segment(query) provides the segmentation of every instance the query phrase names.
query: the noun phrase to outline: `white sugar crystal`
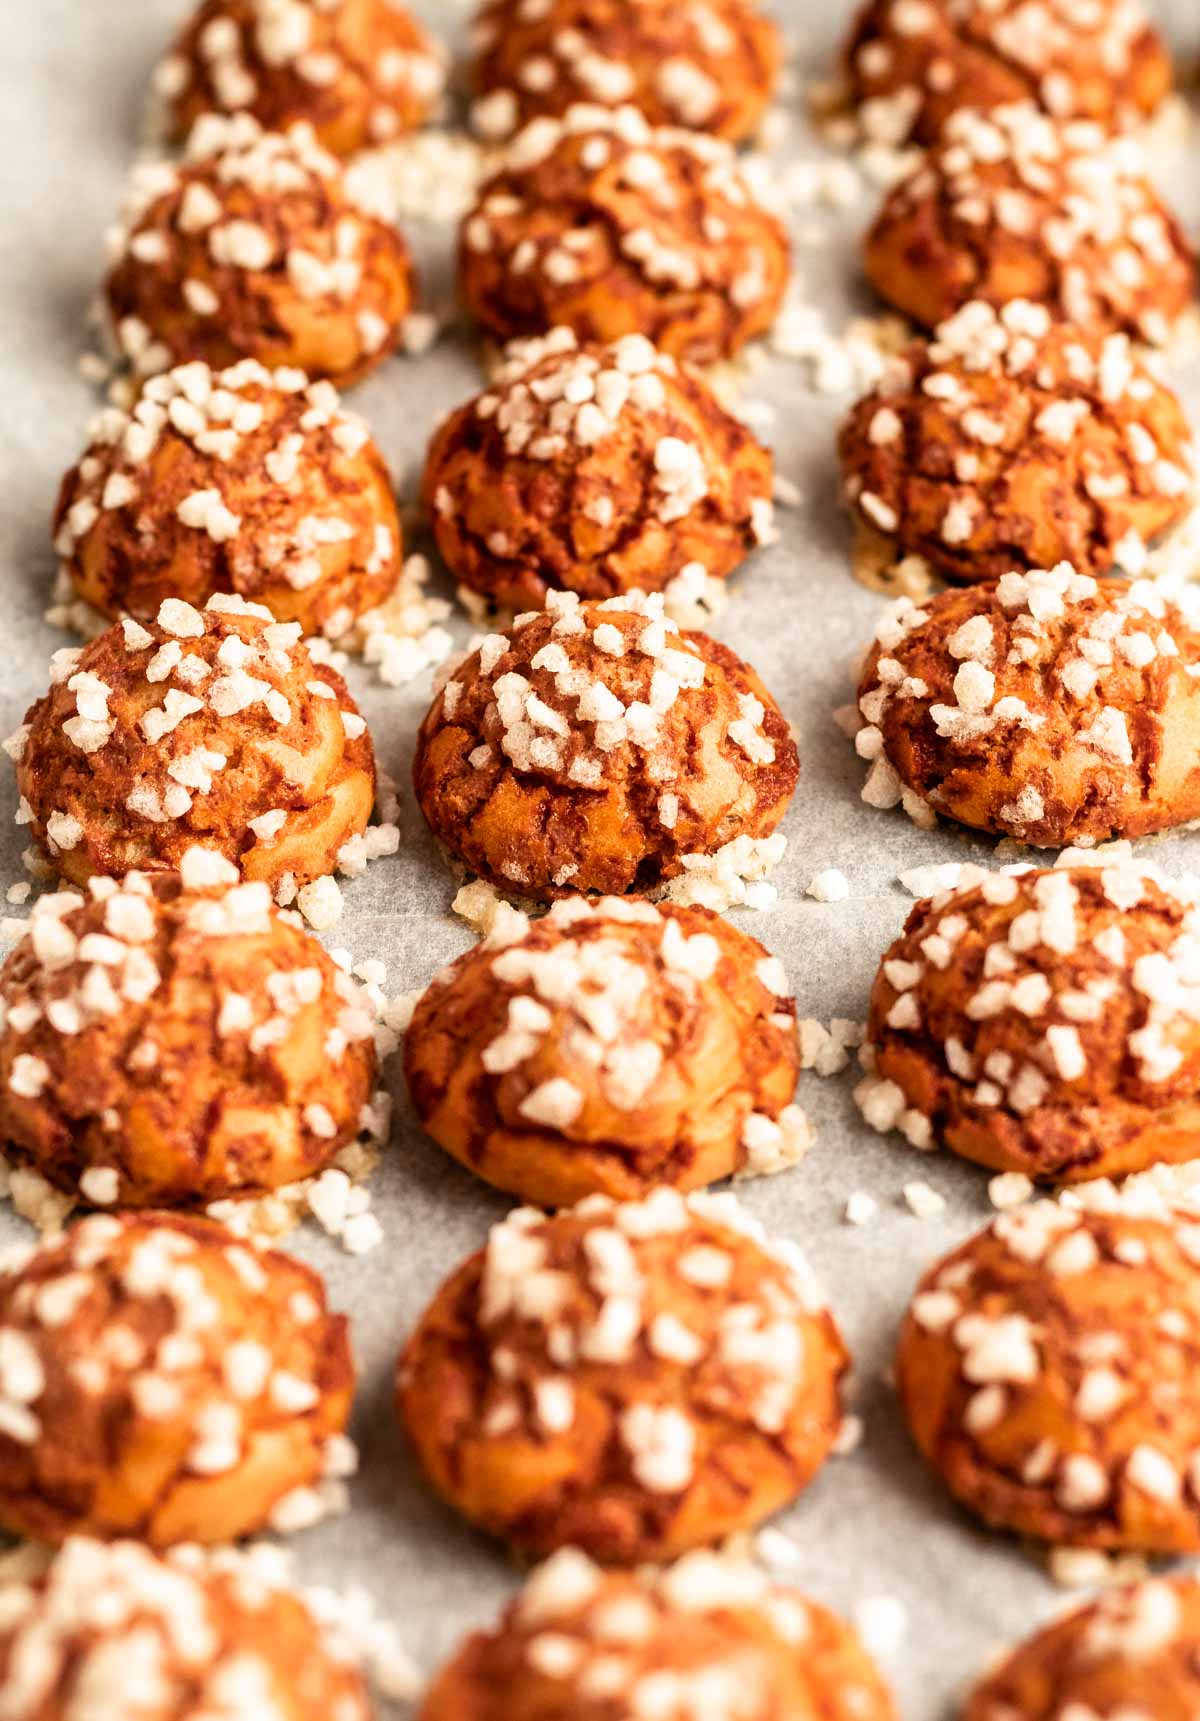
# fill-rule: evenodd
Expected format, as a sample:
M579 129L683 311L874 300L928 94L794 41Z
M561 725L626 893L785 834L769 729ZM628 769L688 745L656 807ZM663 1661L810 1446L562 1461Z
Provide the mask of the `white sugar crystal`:
M100 1207L110 1206L117 1201L120 1186L119 1175L115 1168L109 1167L94 1166L88 1168L81 1176L79 1182L80 1192L89 1203Z
M946 1199L926 1182L917 1180L906 1183L903 1188L903 1196L906 1204L914 1215L922 1220L938 1217L946 1210Z
M817 901L825 903L839 902L848 899L850 892L849 882L839 869L827 868L815 874L806 888L806 895Z
M343 908L343 897L339 886L333 877L325 876L312 881L297 892L296 902L305 918L316 931L328 930L339 921Z
M40 1096L50 1079L50 1069L43 1060L31 1054L21 1053L14 1058L8 1086L12 1092L22 1098L36 1099Z
M988 1187L989 1198L993 1206L1003 1212L1021 1206L1030 1199L1034 1191L1034 1184L1024 1173L1009 1172L996 1175L989 1180Z
M518 1108L522 1115L550 1129L567 1129L574 1123L582 1109L584 1097L579 1088L565 1078L557 1077L547 1081L531 1091L521 1102Z
M845 1205L844 1216L847 1223L857 1227L869 1223L878 1213L878 1202L867 1191L853 1191Z
M908 1631L908 1614L906 1606L899 1598L887 1594L864 1597L854 1608L854 1623L868 1653L885 1662L899 1655Z
M240 876L237 866L217 852L195 844L185 852L180 863L181 880L186 890L195 891L236 884Z

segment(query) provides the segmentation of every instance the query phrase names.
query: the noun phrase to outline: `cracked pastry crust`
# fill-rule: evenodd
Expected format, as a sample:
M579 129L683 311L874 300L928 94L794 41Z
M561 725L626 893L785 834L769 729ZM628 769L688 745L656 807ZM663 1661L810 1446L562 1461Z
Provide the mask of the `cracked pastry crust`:
M570 1546L610 1565L665 1559L757 1524L802 1491L827 1456L841 1422L839 1382L848 1360L840 1335L796 1246L770 1240L731 1196L689 1195L660 1187L639 1203L614 1204L600 1195L553 1217L522 1208L492 1229L487 1247L464 1264L440 1290L402 1353L398 1385L399 1412L433 1488L470 1522L533 1556Z
M786 723L755 673L723 645L700 633L681 633L662 616L662 598L633 596L582 605L574 594L549 592L546 611L519 619L509 634L493 634L445 683L421 726L414 763L415 795L432 830L451 853L501 888L539 901L574 893L618 894L649 889L680 874L691 855L714 853L738 837L767 837L781 820L799 777L798 755Z
M0 1358L0 1522L17 1534L57 1543L72 1534L137 1538L159 1548L182 1542L221 1544L266 1528L283 1500L319 1484L333 1461L348 1416L354 1379L345 1318L328 1313L320 1275L286 1254L241 1241L212 1221L164 1214L89 1217L21 1256L0 1274L0 1315L5 1341Z
M871 1110L880 1122L889 1099L906 1132L928 1145L939 1142L991 1169L1068 1182L1124 1175L1152 1164L1195 1158L1200 1116L1200 994L1189 967L1200 922L1196 890L1116 864L993 874L971 887L919 902L885 956L872 992L867 1038L874 1050Z
M889 1692L855 1634L839 1617L792 1588L773 1583L760 1568L719 1555L694 1552L660 1573L604 1572L575 1549L564 1549L536 1570L492 1630L474 1633L433 1683L420 1712L420 1721L541 1721L549 1714L569 1713L583 1721L606 1721L614 1715L723 1713L755 1721L817 1721L893 1721L897 1713Z
M167 597L202 606L218 591L266 605L276 619L298 622L306 635L341 636L362 613L382 604L398 582L401 563L401 530L385 461L361 420L345 412L331 383L312 383L295 370L268 371L251 359L216 374L198 360L147 380L131 412L110 406L93 421L82 460L64 477L54 520L55 546L80 597L112 620L127 614L142 622L152 620Z
M974 300L938 329L932 342L916 344L890 361L879 385L853 407L841 430L839 445L844 497L862 531L892 540L898 554L920 554L946 579L956 582L994 581L1013 568L1051 567L1064 560L1090 576L1110 572L1115 562L1135 576L1146 566L1147 544L1187 512L1196 477L1191 431L1177 396L1138 360L1125 334L1096 339L1051 318L1047 307L1016 299L999 310Z
M583 341L610 342L630 334L643 334L669 356L705 364L728 358L770 327L778 312L789 275L789 245L782 225L755 200L729 146L697 132L652 128L636 109L576 105L561 119L535 119L512 141L461 227L459 287L468 311L486 332L503 341L567 325Z
M107 1544L82 1536L70 1539L41 1578L5 1583L5 1619L0 1635L0 1677L8 1721L73 1721L87 1705L95 1714L137 1714L140 1721L197 1721L204 1716L268 1716L277 1721L370 1721L371 1707L363 1680L334 1633L316 1618L304 1598L283 1587L266 1558L222 1552L206 1558L194 1547L160 1555L130 1540Z
M918 823L932 826L937 812L970 827L1045 848L1143 835L1200 817L1200 683L1200 633L1149 581L1099 583L1063 564L1055 569L1006 574L993 585L941 592L920 606L902 598L877 628L859 683L857 752L872 765L862 798L875 807L903 804Z
M445 54L398 0L203 0L155 74L155 91L168 107L173 134L181 138L203 114L249 112L266 130L281 131L298 122L310 124L321 146L343 158L421 127L441 99L445 78Z
M632 105L654 125L687 127L739 143L754 135L773 93L782 57L778 30L750 0L550 0L532 7L527 0L489 0L480 8L472 35L475 127L489 138L505 137L535 117L560 116L581 101L606 106Z
M1147 1193L1125 1203L1111 1186L1100 1185L1093 1209L1046 1200L1004 1214L933 1268L922 1280L903 1325L896 1357L900 1403L919 1450L956 1498L988 1525L1057 1545L1192 1554L1200 1547L1199 1397L1196 1385L1200 1338L1200 1277L1196 1219Z
M1097 336L1119 331L1161 345L1196 293L1195 259L1183 231L1146 177L1143 153L1132 138L1111 140L1091 121L1056 122L1024 102L982 114L965 108L949 118L942 139L910 176L890 191L865 242L865 272L879 296L924 327L934 329L972 299L1001 305L1017 297L1046 305L1053 315Z
M1200 1584L1192 1577L1155 1578L1109 1591L1053 1622L1022 1643L979 1683L964 1710L964 1721L1054 1721L1058 1717L1152 1715L1166 1721L1183 1721L1200 1709Z
M269 368L292 367L346 387L388 357L414 301L413 273L406 244L384 208L366 197L365 182L344 176L339 163L317 145L308 126L294 126L286 133L265 133L248 113L230 117L207 115L192 130L181 162L151 162L136 170L120 225L112 235L105 295L115 344L137 374L150 374L197 359L219 371L249 357Z
M405 1072L420 1123L447 1152L486 1180L534 1205L556 1208L598 1191L618 1199L634 1198L658 1183L691 1190L741 1171L780 1169L808 1145L806 1121L792 1102L799 1070L794 1007L782 966L762 946L707 909L612 898L589 902L577 897L554 904L546 918L479 945L435 978L419 1003L405 1038Z
M334 964L317 940L273 907L266 884L232 882L196 883L212 872L212 855L199 851L183 860L183 882L129 874L122 883L93 879L89 899L75 892L44 895L34 904L30 931L0 969L0 1137L11 1160L32 1166L58 1188L102 1206L166 1206L205 1202L292 1184L321 1170L358 1134L362 1110L371 1099L376 1065L371 1012L360 999L358 985Z
M844 53L852 97L866 137L895 146L911 139L927 146L937 141L951 115L964 108L986 111L1029 100L1057 119L1084 118L1112 130L1132 125L1158 107L1173 87L1170 55L1139 0L1097 0L1083 8L1074 0L887 0L868 0L858 15Z
M82 885L94 874L176 872L186 851L197 843L226 857L249 879L263 880L283 894L334 871L343 847L366 829L374 803L375 767L371 739L339 673L313 660L299 638L300 628L234 596L217 595L202 611L177 599L165 600L149 627L126 618L83 648L58 651L52 660L52 685L8 745L22 799L18 815L64 879Z
M455 578L501 607L517 611L543 607L548 589L568 589L585 598L606 598L633 590L661 591L688 566L698 564L709 576L724 577L773 533L773 461L742 421L725 411L702 375L658 352L643 336L629 335L608 346L579 346L570 329L558 328L540 340L514 344L489 388L443 421L430 445L423 485L424 503L440 553Z

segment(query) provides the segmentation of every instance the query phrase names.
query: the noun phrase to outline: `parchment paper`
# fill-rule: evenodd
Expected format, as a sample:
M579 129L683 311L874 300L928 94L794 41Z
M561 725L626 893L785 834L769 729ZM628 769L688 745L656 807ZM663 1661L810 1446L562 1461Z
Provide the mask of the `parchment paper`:
M1063 1598L1026 1551L969 1523L915 1456L885 1380L899 1316L923 1266L990 1217L985 1174L944 1154L926 1156L868 1131L853 1106L854 1067L832 1080L805 1077L800 1096L820 1135L805 1164L780 1178L739 1186L749 1208L810 1251L852 1348L865 1440L853 1455L833 1460L780 1525L796 1543L795 1581L847 1613L866 1598L898 1597L908 1626L883 1660L910 1721L942 1719L995 1646L1032 1630ZM176 0L5 0L0 92L0 723L7 734L45 687L48 655L69 640L42 621L54 569L46 527L61 473L76 457L96 397L77 373L84 310L100 278L102 233L112 217L135 143L149 70L184 7ZM776 910L740 920L787 964L803 1015L863 1018L873 968L910 906L896 874L924 861L988 859L992 847L945 825L930 833L859 802L863 769L832 723L831 708L849 698L850 666L883 602L849 575L849 528L836 503L835 428L847 401L810 393L804 366L776 358L747 387L776 410L766 436L804 501L781 516L782 540L735 579L731 604L713 629L756 665L800 734L803 781L783 828L789 839ZM415 1126L393 1061L396 1130L373 1191L386 1242L357 1260L305 1225L287 1243L326 1273L335 1304L351 1312L361 1379L353 1430L363 1453L349 1514L294 1539L300 1576L310 1582L366 1587L427 1669L437 1665L467 1628L490 1620L518 1579L504 1551L465 1529L420 1483L392 1415L392 1372L398 1345L437 1286L508 1205L440 1154ZM401 853L346 886L346 916L326 941L387 962L389 993L420 986L472 936L448 911L454 889L407 790L413 732L429 700L429 677L395 691L355 665L350 678L383 762L406 785ZM411 491L435 419L480 386L474 348L459 334L420 360L395 360L351 396ZM871 302L858 274L856 242L878 199L869 188L850 210L806 214L796 255L806 290L837 328ZM798 46L800 83L824 71L852 10L849 1L778 0L777 11ZM408 225L430 300L450 299L452 228ZM1195 135L1165 163L1168 189L1187 219L1200 212ZM0 886L22 877L11 773L0 774ZM1200 22L1193 0L1156 1L1188 66L1200 55ZM922 1177L947 1198L944 1216L920 1221L904 1206L901 1187ZM814 873L839 867L852 885L849 901L824 905L803 896ZM1170 868L1200 867L1200 834L1160 840L1155 856ZM799 94L791 93L789 152L819 155ZM437 30L460 37L464 5L428 0L416 7ZM859 1189L879 1200L878 1216L859 1229L843 1222L846 1197ZM1173 377L1200 412L1200 367ZM26 1233L22 1222L2 1212L0 1245ZM462 644L472 630L461 614L453 625Z

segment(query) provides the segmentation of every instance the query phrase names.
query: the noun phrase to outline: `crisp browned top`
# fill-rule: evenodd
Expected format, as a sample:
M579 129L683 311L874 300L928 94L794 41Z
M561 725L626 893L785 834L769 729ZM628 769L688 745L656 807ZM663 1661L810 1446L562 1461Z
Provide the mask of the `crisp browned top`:
M229 592L266 605L279 620L299 620L306 634L340 635L359 614L383 601L399 574L400 531L386 466L363 421L345 411L333 386L285 369L270 372L252 359L220 372L197 361L148 380L130 412L110 407L93 420L85 453L64 479L55 516L55 546L81 595L106 614L153 621L164 598L175 597L202 606L214 592Z
M996 874L966 891L916 904L902 934L885 955L872 995L868 1034L870 1041L921 1047L976 1106L1027 1118L1044 1107L1070 1115L1115 1104L1165 1108L1194 1096L1200 1076L1200 990L1194 973L1200 917L1190 891L1115 865Z
M424 123L440 97L445 76L445 52L396 0L294 0L285 8L266 0L202 0L154 76L156 92L168 107L176 132L182 134L204 112L250 112L267 129L282 130L299 121L310 123L324 147L346 157L370 143L381 144Z
M533 8L519 0L489 0L481 7L472 33L475 125L488 138L504 137L538 115L563 115L574 103L587 102L609 107L629 103L656 125L678 125L739 141L753 133L772 94L781 55L778 31L751 0L644 0L634 8L620 0L550 0Z
M570 329L559 327L543 338L514 345L490 387L443 422L433 439L425 472L424 499L442 555L458 578L514 611L543 605L547 588L564 587L586 598L603 598L634 589L659 591L691 564L707 575L724 576L755 544L769 541L773 533L772 458L741 421L725 411L704 379L634 334L606 346L579 344Z
M431 1478L468 1516L520 1544L545 1549L577 1542L621 1563L671 1552L755 1520L803 1486L827 1453L839 1426L838 1381L847 1360L837 1329L796 1246L770 1240L729 1195L681 1195L662 1186L637 1203L594 1197L552 1217L522 1208L492 1230L488 1244L446 1283L411 1339L400 1364L400 1404Z
M788 272L788 242L780 223L755 201L729 147L700 133L651 127L635 109L578 105L561 118L533 120L513 141L463 224L459 276L470 310L487 330L506 339L566 324L584 339L605 341L640 332L668 353L706 363L730 355L752 335L766 330L778 310Z
M339 795L353 789L350 823L336 817L327 841L337 846L318 858L317 873L332 872L338 848L365 824L373 798L374 762L370 738L339 673L311 659L295 623L276 622L267 610L218 594L201 610L180 600L166 600L149 626L126 619L80 650L64 649L53 658L51 690L31 708L15 744L18 783L34 832L67 873L177 870L184 852L197 843L217 850L256 876L272 876L271 850L284 854L292 826L340 806ZM209 497L196 504L208 511L222 506Z
M1154 109L1170 90L1173 74L1167 50L1139 0L1094 0L1085 7L1071 0L959 0L869 0L860 11L846 48L846 65L863 129L869 139L896 145L912 137L925 144L935 142L950 115L965 106L983 111L1028 98L1057 118L1085 117L1113 129L1133 122Z
M421 1001L405 1036L406 1076L419 1117L437 1138L488 1176L493 1155L520 1140L536 1160L539 1137L561 1150L609 1156L639 1182L683 1182L715 1136L722 1146L717 1176L735 1168L770 1169L786 1163L798 1059L794 1010L784 969L758 943L709 910L618 897L591 901L575 897L561 901L509 943L493 939L469 952L435 979Z
M537 1721L559 1705L587 1721L605 1721L615 1713L717 1713L744 1716L749 1721L890 1721L895 1712L891 1697L853 1632L839 1618L795 1590L773 1583L760 1569L718 1554L692 1553L658 1576L604 1572L576 1550L564 1550L538 1569L492 1631L473 1635L433 1685L421 1710L421 1721Z
M196 1539L205 1532L201 1521L181 1536L174 1512L195 1513L207 1487L235 1502L245 1474L250 1522L237 1522L234 1535L262 1526L270 1507L293 1489L320 1481L323 1450L344 1425L354 1380L346 1321L328 1312L320 1275L285 1254L240 1241L218 1224L195 1218L158 1213L88 1217L39 1247L21 1251L0 1277L0 1513L6 1524L56 1541L77 1527L136 1533L158 1543Z
M28 933L0 970L0 1133L10 1155L32 1163L50 1182L99 1206L193 1203L296 1181L327 1163L357 1132L374 1076L373 1013L361 989L296 922L273 907L266 883L199 884L193 875L215 859L197 850L183 860L184 883L130 874L121 882L95 879L87 897L73 891L41 896L35 904Z
M1158 1721L1190 1721L1200 1706L1200 1587L1192 1577L1159 1578L1111 1591L1056 1621L1023 1643L980 1683L967 1706L966 1721L1054 1721L1063 1715L1147 1715Z
M228 117L207 114L194 126L182 160L147 163L135 172L121 226L114 235L106 295L117 344L138 373L147 374L197 358L219 369L250 356L269 366L295 365L312 376L351 382L386 355L412 302L412 273L406 244L386 211L315 142L310 127L295 125L286 133L264 132L247 112Z
M1196 1386L1200 1346L1200 1225L1142 1178L1124 1203L1111 1186L1100 1186L1087 1200L1041 1201L1004 1215L928 1272L918 1290L901 1334L897 1385L917 1443L954 1492L990 1522L1063 1544L1180 1550L1200 1547L1200 1398Z
M985 114L965 108L948 119L941 141L912 175L891 190L866 242L868 274L879 293L924 326L935 327L971 298L999 304L1020 297L1043 303L1081 328L1102 333L1119 330L1159 343L1167 339L1171 325L1195 296L1195 262L1184 234L1146 177L1143 155L1133 139L1106 140L1102 129L1089 121L1054 121L1029 103L1016 103Z
M79 1537L68 1542L40 1581L6 1583L4 1628L0 1635L0 1673L9 1721L70 1721L85 1700L101 1713L127 1714L132 1703L144 1721L192 1721L202 1714L268 1714L287 1721L369 1721L371 1706L360 1674L328 1627L319 1622L301 1597L282 1587L265 1548L239 1555L228 1549L210 1558L192 1549L161 1556L131 1540L107 1545Z
M683 855L714 851L739 836L765 836L779 821L798 779L798 755L782 716L752 670L726 648L701 633L680 633L662 614L661 599L637 596L581 605L572 593L549 593L545 613L520 618L510 634L491 634L439 693L421 729L414 768L417 797L437 836L477 871L535 898L567 891L615 893L648 887L681 871Z
M1055 569L1006 574L992 585L940 593L919 606L902 599L879 625L859 683L858 706L863 722L855 746L873 768L863 797L878 805L894 804L902 786L916 797L913 813L928 819L939 810L970 825L1046 846L1151 830L1194 817L1200 786L1195 766L1196 684L1190 672L1200 653L1200 638L1184 615L1149 582L1097 581L1063 564Z
M1126 334L1099 339L1052 319L1046 306L1017 300L998 310L980 300L969 303L927 343L918 344L890 362L882 382L853 408L840 433L840 452L846 500L869 526L928 559L938 572L955 581L995 580L1014 568L1051 567L1065 559L1081 574L1109 573L1115 561L1129 574L1143 571L1147 542L1188 509L1195 477L1190 428L1177 397L1140 362Z

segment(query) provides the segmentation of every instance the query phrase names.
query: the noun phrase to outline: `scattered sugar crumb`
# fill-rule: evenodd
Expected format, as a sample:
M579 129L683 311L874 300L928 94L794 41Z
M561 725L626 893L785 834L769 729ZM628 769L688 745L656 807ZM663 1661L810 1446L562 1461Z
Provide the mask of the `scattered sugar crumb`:
M850 158L844 165L875 187L884 191L913 172L921 159L921 149L906 140L912 124L914 92L906 87L889 96L856 106L848 79L840 70L832 75L810 79L805 91L806 104L813 126L829 148L846 152Z
M95 639L111 625L110 619L78 596L74 585L65 569L60 566L55 576L51 603L44 612L43 619L50 625L87 640Z
M452 912L459 916L481 937L496 945L515 941L528 930L528 918L521 910L508 900L488 881L477 879L461 886L452 903Z
M944 1213L947 1204L945 1198L924 1181L916 1180L904 1184L902 1192L904 1201L913 1215L922 1220L935 1218Z
M456 600L469 617L483 632L509 632L513 621L513 613L492 604L486 596L460 583L455 589Z
M898 874L898 882L914 898L930 897L972 886L987 877L989 869L970 863L947 862L921 865Z
M680 628L705 630L729 605L728 583L709 574L700 563L689 563L666 586L663 593L665 614Z
M872 1072L873 1049L865 1043L860 1052L860 1060L867 1072L854 1089L854 1099L865 1122L878 1133L885 1134L893 1130L899 1130L912 1146L923 1152L935 1151L937 1144L933 1137L930 1120L914 1108L908 1107L905 1095L897 1084Z
M785 110L776 108L768 118L767 137L759 140L765 147L743 155L740 164L743 174L759 201L786 218L812 211L843 211L854 208L861 202L867 189L863 177L851 162L826 155L781 160L777 154L766 153L767 142L773 135L776 140L789 117Z
M339 920L343 911L344 901L340 888L332 876L326 875L310 882L296 893L295 901L305 919L317 932L331 929Z
M400 834L397 819L399 807L388 779L380 772L377 789L377 808L381 822L369 826L342 846L337 855L337 870L340 875L351 879L361 877L372 861L398 853Z
M785 1107L775 1120L761 1113L753 1113L745 1120L742 1133L742 1145L746 1152L746 1164L736 1175L737 1180L755 1177L776 1175L797 1165L808 1153L816 1141L816 1132L808 1117L798 1105L792 1104Z
M831 328L823 312L795 290L785 302L768 338L772 353L804 363L809 383L814 392L826 396L857 396L869 392L882 379L889 358L900 351L911 337L905 321L892 315L852 318L840 335Z
M349 1493L344 1483L330 1479L313 1486L297 1487L277 1501L271 1511L268 1521L269 1527L278 1534L295 1534L314 1527L335 1517L345 1515L349 1509Z
M401 686L445 662L453 649L453 638L442 624L453 609L447 600L428 596L425 589L432 571L427 557L412 554L405 559L399 583L384 603L353 621L347 631L337 637L338 647L360 653L365 663L374 667L382 684L393 687Z
M796 1022L802 1069L815 1071L818 1076L829 1077L840 1073L850 1063L850 1053L861 1045L865 1034L864 1024L845 1018L833 1018L828 1029L815 1018L803 1018Z
M1053 863L1056 868L1073 868L1088 867L1096 869L1134 864L1133 844L1128 839L1118 839L1086 849L1076 847L1064 849Z
M1033 1181L1024 1174L1017 1172L1008 1172L991 1177L988 1184L989 1199L994 1207L1002 1211L1016 1208L1030 1199L1034 1190Z
M1168 595L1175 596L1195 580L1200 572L1200 504L1196 504L1184 518L1150 549L1146 561L1145 574L1156 581Z
M840 1457L849 1456L861 1446L865 1435L865 1425L862 1417L853 1413L845 1416L831 1448L832 1455Z
M71 1195L55 1189L41 1174L29 1167L13 1166L0 1159L0 1197L6 1196L19 1216L30 1222L43 1237L59 1234L76 1206L76 1199Z
M849 882L841 871L835 868L827 868L818 872L812 879L806 888L805 894L818 902L829 903L844 901L849 897L850 889Z
M368 1591L359 1585L341 1591L330 1586L307 1586L297 1578L293 1553L273 1543L259 1542L242 1549L220 1548L203 1556L244 1571L248 1582L258 1581L296 1591L306 1603L316 1619L350 1661L358 1665L379 1696L390 1702L410 1702L419 1696L426 1682L418 1666L403 1646L393 1623L380 1615Z
M1148 1575L1148 1563L1143 1557L1129 1554L1111 1556L1100 1550L1059 1546L1049 1550L1046 1567L1053 1582L1063 1589L1104 1588L1141 1581Z
M720 913L732 907L743 907L764 911L774 906L778 897L777 888L767 881L767 875L777 867L787 847L787 838L777 832L765 838L738 837L711 854L692 854L681 856L684 873L672 881L661 894L667 899L683 905L701 905Z
M793 1538L778 1528L768 1525L753 1535L754 1553L763 1564L774 1570L794 1570L802 1559L802 1548Z
M431 223L453 224L473 207L483 172L483 150L466 131L425 129L358 156L347 171L347 181L353 192L382 193L399 215Z
M370 1193L364 1185L379 1163L379 1140L350 1143L327 1168L315 1176L255 1197L221 1200L206 1207L208 1216L221 1222L238 1236L276 1239L290 1233L308 1214L350 1254L364 1254L383 1240L382 1226L370 1209Z
M424 994L422 987L401 994L389 1001L389 1025L397 1035L402 1035L408 1030L417 1005Z
M404 352L411 357L423 356L433 349L447 321L432 311L413 311L401 323L400 336Z
M855 1626L864 1646L870 1655L884 1661L892 1659L901 1649L908 1631L908 1617L906 1605L898 1597L887 1595L867 1596L856 1604L853 1614Z
M878 1214L878 1201L866 1191L856 1190L850 1195L845 1204L844 1214L845 1222L855 1227L866 1225Z

